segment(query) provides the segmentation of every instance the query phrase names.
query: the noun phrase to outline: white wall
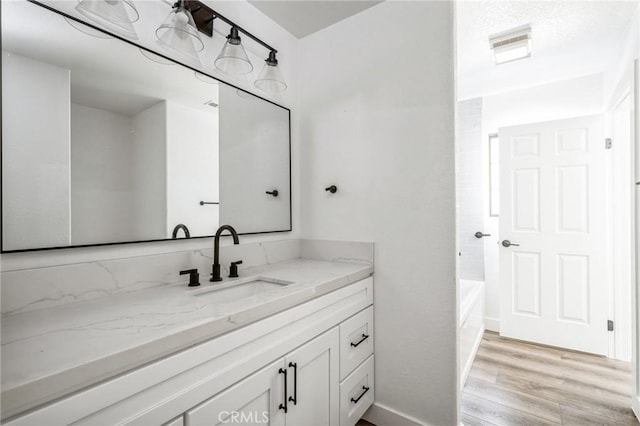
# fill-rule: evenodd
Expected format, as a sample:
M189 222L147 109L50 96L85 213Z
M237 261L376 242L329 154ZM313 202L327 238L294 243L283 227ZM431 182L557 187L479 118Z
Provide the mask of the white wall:
M134 224L132 207L133 195L131 183L132 165L132 137L131 133L132 119L127 116L104 110L72 103L71 108L71 232L71 244L76 245L130 240Z
M457 103L457 112L456 180L457 228L459 248L458 275L461 280L467 280L484 281L484 240L475 237L476 232L484 232L484 197L482 147L482 98L475 98Z
M167 152L166 156L167 178L167 229L166 237L171 238L174 227L181 223L187 226L192 236L203 235L212 235L218 227L219 206L215 205L199 205L200 201L217 202L219 198L218 159L219 140L218 121L218 108L202 107L198 109L173 102L167 102ZM181 231L177 238L185 237Z
M488 183L488 135L494 133L501 127L603 113L603 77L601 73L562 81L520 90L483 96L483 115L482 134L484 174L483 182ZM486 301L485 322L488 329L498 331L499 327L500 297L498 276L499 218L489 216L489 201L488 184L485 186L485 231L493 236L485 238L485 277Z
M144 240L159 239L166 236L167 205L167 151L166 147L167 133L167 103L163 101L135 115L132 120L133 126L132 168L133 210L133 232L129 239L133 240Z
M635 13L630 20L624 36L618 45L614 47L617 51L613 59L604 71L604 100L607 106L611 108L619 96L620 87L633 78L633 60L639 57L640 53L640 2L639 6Z
M457 395L455 240L453 31L453 4L449 2L416 2L386 1L303 39L300 44L301 65L300 78L303 119L301 124L302 156L302 226L304 238L375 241L376 403L425 424L452 425L456 423ZM338 186L338 193L331 195L323 189L332 183Z
M2 104L12 106L3 110L2 142L3 170L3 249L16 250L27 248L65 246L69 244L70 232L69 146L70 142L70 78L68 69L64 69L8 52L2 51Z

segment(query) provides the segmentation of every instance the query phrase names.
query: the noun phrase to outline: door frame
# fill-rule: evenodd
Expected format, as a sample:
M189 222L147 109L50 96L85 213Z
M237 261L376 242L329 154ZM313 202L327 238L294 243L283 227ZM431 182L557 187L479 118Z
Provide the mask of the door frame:
M640 370L639 363L640 359L639 355L640 351L640 316L638 312L640 292L638 289L640 277L640 259L637 258L640 253L640 222L638 218L640 211L635 210L636 222L631 225L635 227L635 254L632 259L635 264L636 277L635 278L635 284L632 288L632 363L633 387L632 408L636 416L640 421ZM631 157L636 159L634 179L637 183L640 179L640 171L636 155L640 155L640 152L635 152L636 147L640 147L640 86L638 83L640 76L640 59L635 59L631 77L631 92L633 97L632 104L634 121L632 140L636 143L631 143ZM636 209L639 201L634 198L634 202ZM637 193L636 189L633 194Z
M612 97L606 112L606 137L611 137L613 141L613 150L607 150L606 158L607 170L607 226L608 240L607 271L609 283L609 318L615 322L614 332L609 335L609 357L629 362L633 354L632 345L634 309L633 301L629 307L627 300L634 298L633 288L628 289L628 283L617 275L616 271L620 267L626 270L633 281L634 273L633 251L634 241L633 236L627 249L617 249L618 246L624 243L624 231L616 228L617 219L616 212L619 208L626 209L630 219L630 235L634 234L633 213L634 209L633 196L634 187L619 187L620 181L627 173L633 178L632 160L634 151L633 147L635 134L634 127L634 91L632 77L634 71L631 67L628 78L623 80ZM614 116L616 110L628 97L630 112L629 145L620 145L621 141L615 137ZM629 157L627 165L616 162L627 156L620 153L624 151ZM621 167L629 167L620 173Z

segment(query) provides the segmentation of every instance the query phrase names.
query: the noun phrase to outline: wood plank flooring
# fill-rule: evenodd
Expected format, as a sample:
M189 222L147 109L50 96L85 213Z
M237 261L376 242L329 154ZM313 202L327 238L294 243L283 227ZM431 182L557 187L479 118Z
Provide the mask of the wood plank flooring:
M631 364L598 356L501 338L496 333L486 332L484 336L462 394L461 407L461 420L465 426L484 425L573 425L577 426L600 425L638 425L630 407L632 387Z

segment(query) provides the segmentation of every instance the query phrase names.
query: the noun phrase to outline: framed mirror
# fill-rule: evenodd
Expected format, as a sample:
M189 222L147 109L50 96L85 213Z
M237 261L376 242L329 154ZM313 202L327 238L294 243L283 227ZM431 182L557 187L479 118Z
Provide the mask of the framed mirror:
M33 1L2 2L2 252L10 252L164 240L211 237L220 224L232 224L240 234L291 231L291 187L290 110L128 41L107 33Z

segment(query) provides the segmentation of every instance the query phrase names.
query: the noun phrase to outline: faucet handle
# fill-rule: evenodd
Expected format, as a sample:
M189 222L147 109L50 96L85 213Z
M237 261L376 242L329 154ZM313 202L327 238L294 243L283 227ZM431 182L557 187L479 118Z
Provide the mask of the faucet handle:
M229 277L231 278L235 278L239 276L238 274L238 270L237 265L241 264L244 262L241 260L237 260L239 261L231 262L230 268L230 272Z
M199 286L200 285L199 278L199 274L197 269L187 269L189 270L184 270L179 272L180 275L184 275L189 274L189 282L188 286L191 287Z

